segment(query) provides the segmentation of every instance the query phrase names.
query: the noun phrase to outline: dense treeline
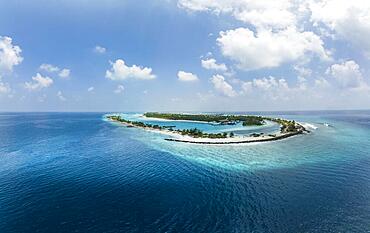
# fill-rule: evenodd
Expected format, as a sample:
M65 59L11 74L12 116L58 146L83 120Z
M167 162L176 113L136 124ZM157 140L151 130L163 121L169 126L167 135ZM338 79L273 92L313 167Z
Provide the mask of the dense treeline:
M276 118L267 118L267 117L264 119L275 122L279 124L280 124L280 129L281 133L292 133L300 131L307 131L302 125L298 124L293 120L292 121L284 119Z
M209 114L183 114L165 113L149 112L144 114L144 116L149 117L164 119L175 120L187 120L194 121L213 122L223 124L234 124L238 122L243 122L243 125L246 126L261 125L265 124L264 118L260 116L244 115L231 115Z
M173 127L162 126L145 123L137 121L133 121L127 120L119 116L108 116L109 119L120 122L123 122L130 125L138 127L145 128L161 130L165 129L179 133L182 135L187 135L193 137L214 138L227 138L228 136L227 132L221 133L206 133L196 128L191 129L187 129L179 130L181 129L174 130ZM234 133L230 132L229 137L233 137Z
M187 114L158 113L145 113L144 115L147 117L162 118L160 119L181 120L200 121L209 122L214 122L222 124L234 124L237 122L243 122L243 126L261 125L265 124L265 120L272 121L280 124L280 133L301 133L307 130L304 127L294 121L285 120L285 119L265 117L260 116L238 115L213 115L201 114L197 115ZM176 132L182 135L187 135L192 137L215 138L221 138L234 137L234 133L232 131L229 135L226 133L206 133L196 128L190 129L174 129L173 130L174 126L163 126L136 121L127 120L121 117L116 115L108 116L108 118L112 120L126 123L131 126L153 129L162 130L167 130L171 131ZM262 136L259 134L251 134L251 136Z

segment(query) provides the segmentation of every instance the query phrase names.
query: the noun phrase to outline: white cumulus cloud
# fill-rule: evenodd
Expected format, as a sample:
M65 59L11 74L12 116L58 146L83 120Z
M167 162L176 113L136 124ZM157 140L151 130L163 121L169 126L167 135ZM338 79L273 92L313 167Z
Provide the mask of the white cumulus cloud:
M53 84L53 80L52 79L48 77L44 77L39 73L37 73L35 77L34 75L32 78L33 81L25 83L25 88L29 90L38 90L44 88L46 88Z
M370 56L370 1L366 0L317 0L315 1L310 1L308 5L311 12L311 20L314 24L316 26L320 28L323 26L337 38L347 40L355 46L363 50Z
M69 77L71 72L70 69L65 68L61 69L57 66L50 64L44 63L40 65L39 69L50 73L54 73L58 72L58 76L61 78L67 78Z
M201 60L202 67L206 69L220 71L227 71L227 68L225 64L224 63L218 64L217 63L215 59L211 58L209 59Z
M105 48L101 46L97 45L96 47L95 45L94 52L102 54L106 52L106 48Z
M237 29L219 33L221 34L217 40L224 56L228 57L238 63L240 69L251 70L266 68L277 67L286 62L292 62L304 57L310 53L316 55L322 59L326 60L329 59L328 53L323 46L323 41L315 34L311 32L299 32L294 28L290 28L275 33L271 31L267 30L260 31L256 33L246 28L237 28Z
M49 64L44 63L40 65L39 69L45 71L52 73L53 72L58 72L59 70L60 69L56 66Z
M298 85L291 87L288 83L286 79L282 78L278 78L271 76L268 77L256 78L251 81L242 82L241 87L243 94L251 96L258 100L262 99L273 100L289 100L289 99L293 100L299 96L304 96L306 93L306 81L302 80L298 81Z
M273 28L277 29L295 25L298 17L291 11L297 7L293 0L278 0L280 1L272 0L178 0L178 7L184 8L190 11L207 11L216 14L229 14L243 22L251 24L259 28Z
M237 95L237 94L233 88L225 79L222 75L214 75L211 79L211 81L215 89L215 90L228 97L233 97Z
M340 87L345 88L356 88L363 87L367 86L364 79L359 66L355 61L351 60L338 64L334 64L330 67L327 69L326 73L330 75L336 80Z
M190 82L199 80L197 76L198 75L196 75L192 73L183 71L179 71L177 75L178 76L178 80L186 82Z
M68 78L70 76L70 72L72 72L68 69L63 69L59 72L58 76L59 74L59 77L64 78Z
M20 47L12 44L12 38L8 37L4 37L0 36L0 76L5 73L8 72L12 72L14 66L19 64L23 61L23 57L21 57L21 51L22 51Z
M123 85L118 85L116 89L115 88L114 93L119 94L123 92L125 88L124 87Z
M146 80L155 79L156 77L152 72L152 68L138 66L136 65L131 66L127 66L123 60L122 59L118 59L113 63L110 64L112 65L111 69L106 71L106 73L105 77L112 80L117 80L135 79Z
M246 92L250 91L252 89L251 88L265 91L269 91L276 90L280 91L290 89L286 80L282 78L280 79L278 79L272 76L271 76L267 78L266 77L255 79L252 80L254 81L244 82L242 85L242 89Z
M90 92L94 91L94 87L90 87L86 90L89 92Z

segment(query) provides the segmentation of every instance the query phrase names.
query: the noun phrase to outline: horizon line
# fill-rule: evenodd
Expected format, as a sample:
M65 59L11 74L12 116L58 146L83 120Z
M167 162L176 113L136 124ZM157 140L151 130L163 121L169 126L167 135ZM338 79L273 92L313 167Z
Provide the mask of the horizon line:
M259 110L243 111L239 110L233 111L235 110L225 111L207 111L185 110L163 111L158 111L152 110L144 111L140 110L136 111L124 111L120 110L106 111L0 111L0 114L5 113L110 113L114 112L131 113L152 112L175 113L189 112L198 113L233 113L244 112L248 113L259 112L323 112L354 111L370 111L370 109L317 109L313 110Z

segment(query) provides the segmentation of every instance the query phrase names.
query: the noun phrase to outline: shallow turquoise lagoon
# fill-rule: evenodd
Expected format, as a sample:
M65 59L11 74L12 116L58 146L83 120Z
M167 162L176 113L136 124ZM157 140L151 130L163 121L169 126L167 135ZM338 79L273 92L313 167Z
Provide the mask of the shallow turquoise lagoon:
M328 161L334 159L352 159L346 156L346 150L351 151L353 147L365 147L365 150L369 150L369 145L368 141L369 131L361 127L350 122L345 122L334 119L314 115L310 116L298 115L267 115L280 118L295 120L307 126L311 133L307 135L301 135L275 142L266 142L249 144L217 145L201 145L172 142L163 140L169 136L155 132L151 132L135 128L128 128L121 126L126 133L134 133L133 139L139 141L156 150L167 152L186 159L206 165L214 166L229 169L258 169L278 167L289 167L307 163L315 163L323 160ZM263 132L267 133L279 131L279 125L271 123L263 126L244 127L240 125L217 125L202 123L181 121L155 120L143 118L141 114L121 114L126 119L164 126L172 125L182 129L196 128L201 129L207 132L233 132L247 128L243 131L250 132ZM341 153L336 152L339 146L341 149ZM325 148L324 152L321 148Z
M168 120L149 118L144 117L142 113L126 114L119 113L125 119L133 121L138 121L146 123L155 125L156 124L162 126L175 126L174 129L187 129L196 128L208 133L229 132L233 132L240 135L246 135L255 132L261 132L266 133L275 132L279 131L280 126L276 123L267 121L265 125L261 126L243 126L241 122L234 125L223 125L214 123L198 122L190 121Z

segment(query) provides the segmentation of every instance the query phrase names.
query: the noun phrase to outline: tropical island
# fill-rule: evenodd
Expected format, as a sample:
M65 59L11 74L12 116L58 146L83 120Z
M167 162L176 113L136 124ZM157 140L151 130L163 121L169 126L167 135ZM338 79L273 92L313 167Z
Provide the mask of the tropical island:
M126 119L119 115L111 115L105 116L108 120L124 124L128 127L134 127L162 133L171 137L164 139L168 141L205 144L231 144L244 143L259 142L274 141L309 132L306 128L293 120L251 115L236 115L214 114L189 114L167 113L149 112L143 114L143 117L160 120L183 121L200 122L218 125L233 125L242 123L243 126L263 126L269 121L274 122L280 125L280 131L266 135L263 133L252 133L246 136L244 135L236 135L232 132L208 133L196 128L182 129L175 129L175 126L163 126L156 124L151 124L138 121L134 121Z

